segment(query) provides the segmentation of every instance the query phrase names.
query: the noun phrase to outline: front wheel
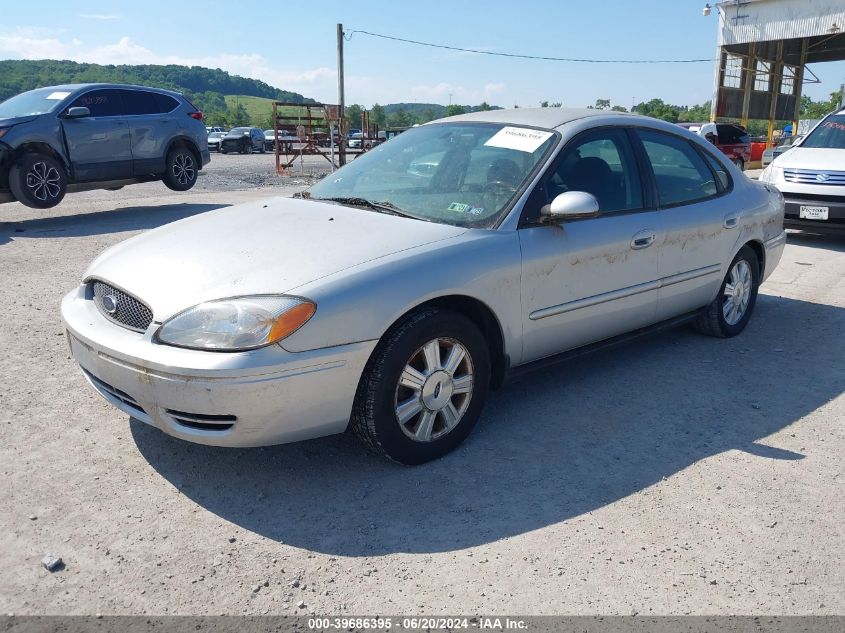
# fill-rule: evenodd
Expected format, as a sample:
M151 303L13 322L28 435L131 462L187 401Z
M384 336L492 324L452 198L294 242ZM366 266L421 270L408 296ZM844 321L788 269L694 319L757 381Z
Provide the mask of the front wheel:
M740 171L744 171L744 167L745 167L744 161L741 157L737 157L736 159L735 157L734 163L736 166Z
M760 267L755 253L749 246L743 246L731 264L717 296L702 312L693 324L696 329L702 333L721 338L733 337L741 333L749 321L755 305L760 281Z
M9 186L14 197L20 202L28 207L42 209L52 208L60 203L66 192L67 180L63 167L58 161L49 155L36 153L29 153L23 155L17 162L13 164L9 172Z
M196 182L198 175L198 166L194 154L188 149L184 147L178 147L171 150L168 154L166 161L166 170L162 179L165 185L169 188L176 191L185 191L191 189Z
M363 373L357 392L351 420L352 431L368 448L393 460L406 465L420 464L442 456L456 448L471 432L481 413L489 386L490 374L489 354L485 339L474 324L461 314L447 310L428 308L411 314L388 331L374 352Z

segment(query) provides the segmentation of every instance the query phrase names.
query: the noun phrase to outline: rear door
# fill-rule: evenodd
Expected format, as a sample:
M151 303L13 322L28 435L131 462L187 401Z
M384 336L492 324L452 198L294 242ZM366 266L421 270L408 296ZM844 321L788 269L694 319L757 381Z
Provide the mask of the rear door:
M165 167L165 154L168 142L176 135L176 119L170 112L178 107L179 103L169 96L138 89L123 89L121 93L130 129L133 160L133 175L140 176L164 173Z
M688 139L666 132L640 128L637 132L651 170L664 230L664 239L657 245L660 286L658 301L658 316L661 321L702 307L711 301L720 284L740 233L740 206L736 197L727 195L732 187L730 176L725 167L711 154L695 146Z
M76 181L99 181L129 178L132 174L132 154L129 127L124 114L120 91L115 89L96 89L85 93L76 98L68 107L87 107L92 116L75 119L62 119L62 124Z

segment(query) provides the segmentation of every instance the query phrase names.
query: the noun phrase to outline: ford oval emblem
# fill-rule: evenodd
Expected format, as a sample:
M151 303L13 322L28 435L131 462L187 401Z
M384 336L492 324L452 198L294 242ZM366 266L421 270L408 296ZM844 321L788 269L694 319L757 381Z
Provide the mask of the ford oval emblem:
M112 295L107 295L102 297L102 305L106 312L110 315L114 315L117 311L118 305L116 297Z
M825 182L829 180L829 174L825 173L818 173L815 178L819 182Z

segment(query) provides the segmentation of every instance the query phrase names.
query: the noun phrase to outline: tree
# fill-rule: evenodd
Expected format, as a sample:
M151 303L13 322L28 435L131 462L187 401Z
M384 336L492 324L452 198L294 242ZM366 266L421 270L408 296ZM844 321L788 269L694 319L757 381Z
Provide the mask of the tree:
M457 104L451 104L446 107L444 114L445 117L453 116L463 114L465 113L465 107Z
M821 101L815 102L807 95L803 95L801 101L801 117L809 119L820 119L839 107L842 97L842 89L830 93L830 99L826 101Z
M226 124L231 127L247 126L251 124L251 117L243 104L238 103L235 107L229 107L225 116Z
M380 127L384 127L387 123L387 119L384 107L376 103L375 103L370 110L370 122L379 126Z
M345 119L347 124L347 128L360 128L361 124L361 115L364 110L359 104L353 104L346 107L345 112Z
M540 102L540 107L543 108L548 108L549 106L549 101L545 100Z
M597 99L595 103L595 109L601 110L605 110L610 109L611 103L609 99Z
M675 123L679 121L679 107L667 104L660 99L653 99L648 102L644 102L637 105L631 110L643 115L664 120Z
M399 109L387 118L387 126L393 128L393 127L400 128L411 127L414 123L414 117L409 113L403 109Z
M477 110L480 111L489 111L492 109L490 105L485 101L484 101L478 106Z

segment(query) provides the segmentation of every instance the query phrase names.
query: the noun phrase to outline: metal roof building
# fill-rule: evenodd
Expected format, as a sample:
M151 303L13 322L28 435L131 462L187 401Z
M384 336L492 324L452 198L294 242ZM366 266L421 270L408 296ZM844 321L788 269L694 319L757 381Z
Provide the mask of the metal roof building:
M770 140L775 120L792 120L797 127L800 110L802 84L815 79L806 65L811 63L845 60L845 0L726 0L716 4L719 21L718 48L711 116L712 121L722 117L739 118L744 126L749 119L768 120Z

